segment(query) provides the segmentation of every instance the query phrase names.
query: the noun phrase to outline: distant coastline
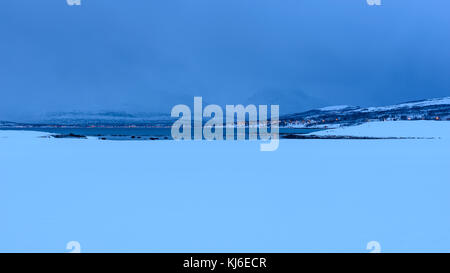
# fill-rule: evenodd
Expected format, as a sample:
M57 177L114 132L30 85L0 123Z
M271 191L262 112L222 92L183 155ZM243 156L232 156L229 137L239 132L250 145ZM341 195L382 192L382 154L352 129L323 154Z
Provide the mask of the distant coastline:
M381 107L370 107L366 108L351 106L331 106L298 113L294 113L280 116L280 128L295 128L324 129L335 128L343 126L350 126L372 121L422 120L433 120L437 121L450 120L450 97L439 98L422 100ZM129 114L122 112L111 112L89 113L74 112L66 113L53 113L50 118L41 120L43 121L23 123L11 121L0 121L0 129L86 129L90 128L119 129L166 129L170 128L175 120L168 115L160 114ZM244 126L249 126L248 121Z

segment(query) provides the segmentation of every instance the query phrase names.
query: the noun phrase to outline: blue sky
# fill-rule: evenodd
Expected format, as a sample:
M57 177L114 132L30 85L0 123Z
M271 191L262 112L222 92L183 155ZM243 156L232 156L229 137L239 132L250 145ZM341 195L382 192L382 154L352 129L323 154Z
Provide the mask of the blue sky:
M169 113L172 106L179 103L192 103L193 96L203 96L205 103L280 104L281 113L337 104L366 105L381 105L417 99L450 96L450 2L445 0L382 0L383 6L378 7L368 6L365 0L338 1L329 0L82 0L81 7L68 6L65 0L5 0L0 2L0 120L24 120L47 112L62 111L93 111L112 110L136 112L160 112Z

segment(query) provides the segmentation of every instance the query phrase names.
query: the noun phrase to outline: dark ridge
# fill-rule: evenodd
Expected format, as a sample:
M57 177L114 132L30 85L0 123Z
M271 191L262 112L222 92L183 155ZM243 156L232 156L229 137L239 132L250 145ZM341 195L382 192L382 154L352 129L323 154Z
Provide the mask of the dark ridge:
M74 138L83 139L87 139L87 137L82 135L78 135L71 133L70 134L66 134L52 135L53 138Z
M350 139L359 140L372 140L391 139L432 139L434 138L403 137L376 137L356 136L347 136L329 135L325 136L313 135L302 135L291 134L287 135L282 135L281 138L286 139L335 139L337 140L342 139L346 140Z

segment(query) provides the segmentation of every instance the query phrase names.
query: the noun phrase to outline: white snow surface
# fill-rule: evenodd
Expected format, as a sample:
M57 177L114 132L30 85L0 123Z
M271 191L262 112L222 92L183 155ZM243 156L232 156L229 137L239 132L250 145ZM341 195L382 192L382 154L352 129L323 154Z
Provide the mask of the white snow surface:
M68 241L79 241L83 252L368 252L366 246L369 241L379 241L383 252L448 252L450 244L450 197L450 122L408 121L400 122L368 123L358 126L332 130L333 134L384 136L425 136L442 137L433 139L375 140L282 140L276 152L259 152L259 141L104 141L94 139L65 139L43 138L47 133L20 131L0 131L0 252L65 252Z
M313 135L321 135L356 136L379 137L403 137L446 138L450 138L450 121L422 121L385 121L369 122L354 126L344 127L311 133Z

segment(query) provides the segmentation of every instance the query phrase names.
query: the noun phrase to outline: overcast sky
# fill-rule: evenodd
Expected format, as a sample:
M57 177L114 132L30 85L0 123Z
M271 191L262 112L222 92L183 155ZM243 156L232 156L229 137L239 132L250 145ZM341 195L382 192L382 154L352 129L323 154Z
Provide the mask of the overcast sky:
M203 96L205 103L227 104L279 103L281 112L300 111L315 107L344 104L365 106L388 104L425 98L450 96L450 0L382 0L383 6L368 6L364 0L82 0L82 6L68 6L65 0L1 0L0 8L0 120L18 120L47 112L62 111L93 111L112 110L136 112L160 112L169 113L172 106L179 103L191 103L194 95Z

